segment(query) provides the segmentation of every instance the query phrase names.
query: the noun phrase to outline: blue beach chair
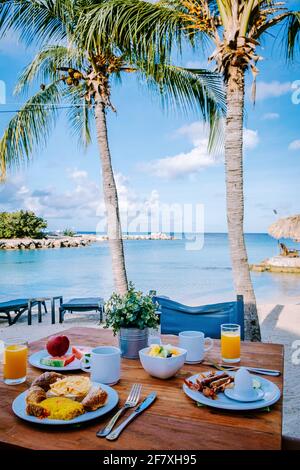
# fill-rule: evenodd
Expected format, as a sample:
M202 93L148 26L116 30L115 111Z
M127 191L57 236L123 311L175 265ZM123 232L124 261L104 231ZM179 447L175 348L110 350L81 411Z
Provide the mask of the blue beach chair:
M75 298L61 304L59 311L59 322L63 324L65 312L71 313L75 312L80 313L84 313L92 311L97 311L100 315L100 324L103 320L104 308L104 302L103 298L99 297L93 298Z
M0 304L0 318L7 319L9 326L10 326L16 323L22 314L26 312L30 313L31 318L31 310L30 312L31 307L35 306L38 302L35 301L30 303L30 299L26 298L27 299L15 299L10 301L2 302ZM45 302L40 302L43 306L46 314L47 310ZM12 313L16 314L12 317Z
M161 333L178 335L182 331L194 330L204 332L206 336L218 339L220 338L220 326L224 323L232 323L241 325L241 339L244 339L244 307L243 296L237 295L237 301L201 306L187 306L163 296L154 296L152 300L158 302L160 313Z

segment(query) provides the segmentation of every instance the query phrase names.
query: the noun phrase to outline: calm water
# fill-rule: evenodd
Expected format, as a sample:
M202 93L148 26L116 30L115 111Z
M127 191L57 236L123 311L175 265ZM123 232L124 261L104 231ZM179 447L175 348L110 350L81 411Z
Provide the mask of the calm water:
M203 249L196 251L188 251L184 240L166 241L125 241L126 256L129 278L142 290L156 289L160 293L191 304L220 301L233 299L232 277L227 239L226 234L206 234ZM22 297L38 296L63 295L66 299L75 296L91 296L100 295L107 298L113 290L109 251L106 242L83 248L73 248L25 251L0 251L0 300ZM260 302L288 302L292 303L300 301L300 275L287 274L253 273L252 276L257 297ZM248 234L246 239L250 262L255 263L278 253L277 242L266 234Z

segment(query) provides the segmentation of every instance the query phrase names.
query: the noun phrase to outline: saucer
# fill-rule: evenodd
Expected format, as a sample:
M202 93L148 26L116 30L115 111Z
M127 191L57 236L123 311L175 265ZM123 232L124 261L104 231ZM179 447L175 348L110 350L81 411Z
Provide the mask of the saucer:
M234 388L229 389L229 388L224 390L224 394L230 399L242 402L252 402L262 400L264 396L264 391L260 389L253 389L253 394L250 395L252 396L244 397L246 396L237 395L234 390Z
M185 364L192 364L190 365L194 364L198 364L202 363L204 359L200 359L202 360L191 361L187 361L186 359Z

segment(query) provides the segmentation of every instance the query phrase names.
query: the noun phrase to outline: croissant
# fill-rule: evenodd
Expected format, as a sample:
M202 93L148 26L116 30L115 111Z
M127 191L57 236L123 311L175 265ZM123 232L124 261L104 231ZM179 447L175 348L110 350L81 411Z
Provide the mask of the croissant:
M93 386L88 393L81 403L84 407L85 411L94 411L103 406L104 406L107 399L107 392L96 386Z
M32 386L37 386L41 387L46 393L50 388L50 385L54 383L58 380L60 380L64 378L65 377L61 374L54 372L45 372L35 379L35 380L32 384Z
M47 398L46 393L40 386L31 386L28 391L28 393L26 397L26 403L29 404L37 404L46 399Z

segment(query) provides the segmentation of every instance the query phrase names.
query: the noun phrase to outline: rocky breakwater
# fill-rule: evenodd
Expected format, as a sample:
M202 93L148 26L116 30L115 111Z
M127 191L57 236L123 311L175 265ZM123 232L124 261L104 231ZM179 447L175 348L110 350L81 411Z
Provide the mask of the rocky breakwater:
M16 239L0 239L0 249L5 250L27 250L38 249L59 248L84 247L96 241L96 236L81 235L83 236L69 237L65 236L59 237L49 237L41 239L24 238Z
M282 256L278 255L267 259L263 261L259 264L250 265L250 267L253 271L260 272L265 272L265 271L281 273L289 273L300 274L300 257L292 257Z
M122 239L125 240L134 240L132 241L139 240L173 240L176 238L172 235L169 235L165 233L161 232L156 232L158 233L142 234L122 234ZM95 238L99 242L107 241L109 236L105 235L100 235Z

